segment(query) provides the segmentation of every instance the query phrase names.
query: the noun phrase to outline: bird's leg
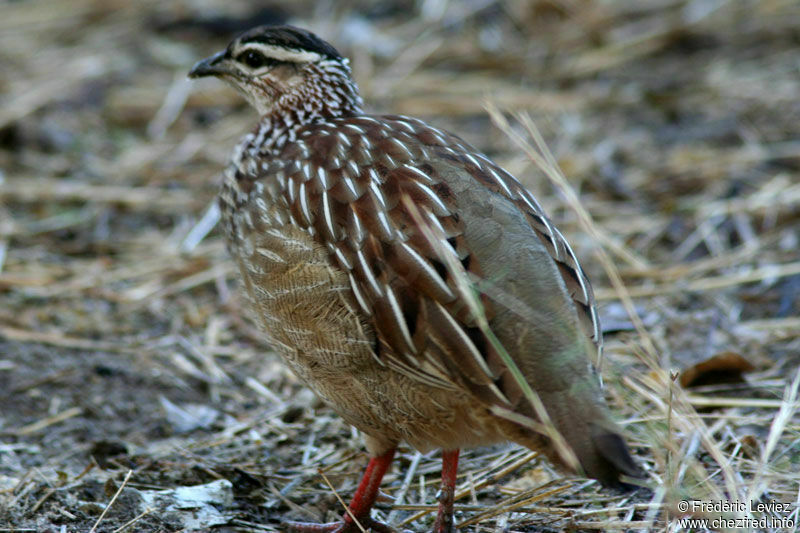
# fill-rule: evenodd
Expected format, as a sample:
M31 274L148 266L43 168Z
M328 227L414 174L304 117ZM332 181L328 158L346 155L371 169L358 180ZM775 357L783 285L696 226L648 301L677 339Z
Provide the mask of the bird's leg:
M434 533L452 533L454 530L453 510L459 453L459 449L442 451L442 483L439 496L439 507L436 521L434 525Z
M378 495L381 482L393 459L396 449L392 449L382 455L370 458L368 465L342 521L325 524L320 524L296 522L290 522L286 524L290 532L301 533L353 533L365 530L377 533L393 533L392 529L386 525L373 520L370 516L370 511ZM355 522L357 521L361 528Z
M349 507L349 511L344 518L345 523L353 523L353 517L358 520L365 519L368 521L371 508L375 501L378 495L381 482L393 459L396 449L392 449L381 456L371 458L357 490L352 499Z

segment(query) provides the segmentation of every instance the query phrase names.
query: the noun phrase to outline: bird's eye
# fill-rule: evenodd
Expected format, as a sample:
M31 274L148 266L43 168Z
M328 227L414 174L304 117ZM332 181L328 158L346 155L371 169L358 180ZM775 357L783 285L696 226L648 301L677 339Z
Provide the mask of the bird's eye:
M256 69L265 66L274 62L262 54L254 50L248 50L237 56L236 60L247 65L249 68Z

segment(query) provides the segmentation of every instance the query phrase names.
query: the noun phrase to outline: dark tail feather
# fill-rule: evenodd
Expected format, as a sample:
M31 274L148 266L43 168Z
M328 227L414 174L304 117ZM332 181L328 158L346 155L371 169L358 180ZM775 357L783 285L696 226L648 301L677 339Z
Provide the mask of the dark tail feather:
M633 478L643 478L644 474L633 459L623 438L617 433L601 427L593 426L592 431L592 441L596 452L591 460L591 464L582 464L587 475L598 480L605 486L624 489L630 489L634 486L620 481L620 474Z

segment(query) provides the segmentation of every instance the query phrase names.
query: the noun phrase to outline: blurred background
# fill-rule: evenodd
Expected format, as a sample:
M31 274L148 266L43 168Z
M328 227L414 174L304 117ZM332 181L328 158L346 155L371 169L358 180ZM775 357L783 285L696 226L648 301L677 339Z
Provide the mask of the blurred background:
M236 93L214 79L190 83L185 76L194 62L221 49L238 33L260 24L290 23L315 31L350 59L369 112L410 114L455 132L497 161L532 190L575 249L596 288L606 335L605 380L608 398L655 490L620 496L581 479L562 477L533 454L508 445L466 452L460 472L457 521L469 532L666 528L679 498L735 499L746 494L787 502L796 500L800 433L796 375L800 358L800 6L795 0L539 0L250 2L244 1L0 0L0 531L169 531L198 526L240 531L281 531L280 519L331 520L342 512L335 493L348 501L366 459L360 438L285 370L247 317L221 237L207 214L233 145L259 118ZM400 528L421 532L431 527L439 476L437 456L404 448L383 487L396 500L378 504L378 515ZM532 162L533 131L541 134L570 185L561 186ZM181 497L165 490L198 485L208 502L181 512ZM509 122L506 131L495 126L485 106ZM585 208L593 222L580 224L575 207Z

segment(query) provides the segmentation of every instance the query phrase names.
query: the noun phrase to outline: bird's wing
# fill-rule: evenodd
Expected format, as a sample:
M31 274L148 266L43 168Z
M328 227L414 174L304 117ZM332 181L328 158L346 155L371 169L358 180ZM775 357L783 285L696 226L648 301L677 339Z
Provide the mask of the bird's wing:
M488 262L504 264L504 257L482 257L492 243L481 243L480 233L490 225L497 209L507 209L531 240L538 240L539 259L548 262L542 275L550 281L547 289L572 302L594 343L599 344L599 329L590 285L563 236L550 223L533 197L514 178L454 136L407 117L351 117L305 127L281 154L281 161L290 161L281 172L286 198L296 223L309 229L348 275L361 312L372 320L379 341L375 353L380 362L421 381L440 387L466 386L490 402L508 403L498 370L502 367L491 343L484 334L473 312L476 301L491 324L499 313L515 307L513 294L494 278L508 276L501 272L487 276L484 268ZM479 208L459 204L464 201L480 204L489 198L491 203ZM535 318L549 313L546 306L534 310ZM511 273L523 280L529 273ZM478 297L469 297L476 286ZM513 249L498 252L515 254ZM522 317L526 310L515 312Z

